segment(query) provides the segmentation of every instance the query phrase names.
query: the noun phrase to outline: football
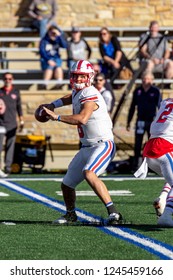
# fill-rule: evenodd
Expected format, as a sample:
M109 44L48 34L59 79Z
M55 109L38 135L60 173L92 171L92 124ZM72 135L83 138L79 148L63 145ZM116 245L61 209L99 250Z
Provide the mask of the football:
M49 117L45 110L44 110L42 106L40 106L36 109L35 114L35 119L40 122L44 122L43 123L48 121L49 119Z

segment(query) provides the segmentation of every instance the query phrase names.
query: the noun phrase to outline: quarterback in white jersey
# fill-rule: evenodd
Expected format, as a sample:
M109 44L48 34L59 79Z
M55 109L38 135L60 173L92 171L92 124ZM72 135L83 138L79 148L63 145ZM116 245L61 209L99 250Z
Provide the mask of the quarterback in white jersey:
M83 60L78 60L72 67L71 72L70 82L72 89L72 94L67 95L51 103L43 106L44 109L51 119L77 126L80 140L82 147L72 160L69 166L61 186L66 207L67 212L64 216L57 219L53 223L63 223L74 222L78 219L75 210L75 187L85 179L106 207L108 212L108 218L107 223L109 224L116 223L114 224L122 223L122 216L116 209L112 201L106 186L98 177L102 173L104 172L108 165L115 155L115 144L113 139L112 124L104 99L96 88L92 84L94 77L94 71L91 63ZM67 105L72 104L73 110L73 115L57 115L49 109L52 109Z
M137 177L145 178L147 174L148 167L161 176L165 178L167 183L165 184L161 193L159 197L155 202L154 207L159 211L160 210L159 214L158 225L168 227L173 227L173 165L173 99L169 98L162 101L159 111L158 111L154 121L152 122L150 130L151 135L149 140L146 144L143 151L144 160L141 166L134 175Z
M84 145L89 145L98 143L101 141L112 140L113 142L112 126L112 122L108 113L106 104L102 96L99 92L94 86L89 86L91 87L86 87L82 90L79 91L73 90L72 97L73 113L75 114L79 114L81 110L83 104L87 102L94 102L97 104L98 108L92 112L92 114L88 120L89 121L85 124L78 125L78 131L81 143Z

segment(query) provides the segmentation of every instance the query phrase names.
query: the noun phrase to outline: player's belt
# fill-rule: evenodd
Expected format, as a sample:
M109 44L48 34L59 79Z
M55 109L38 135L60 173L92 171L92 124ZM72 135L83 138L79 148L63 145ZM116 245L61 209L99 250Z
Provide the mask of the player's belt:
M97 144L103 143L109 140L99 140L94 143L89 145L82 145L82 148L89 147L91 147ZM111 141L113 140L108 139Z

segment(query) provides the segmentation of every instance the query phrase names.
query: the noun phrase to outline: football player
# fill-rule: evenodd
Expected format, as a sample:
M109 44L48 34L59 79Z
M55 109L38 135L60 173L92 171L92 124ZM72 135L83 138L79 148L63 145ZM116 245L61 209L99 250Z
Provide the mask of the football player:
M52 120L78 126L77 127L79 136L82 146L78 153L72 160L69 166L61 186L67 211L65 215L54 221L54 223L61 223L76 222L77 218L75 210L75 200L76 196L75 191L76 186L85 179L105 206L107 208L108 216L107 224L117 224L122 222L122 215L118 212L113 203L106 186L99 178L98 176L104 172L108 165L114 157L116 148L112 131L112 123L104 100L97 89L92 85L94 77L94 72L92 64L89 62L84 60L80 60L73 64L70 73L70 82L72 89L72 93L65 96L43 107L46 112ZM63 106L72 104L73 110L73 115L57 115L51 110Z
M160 214L162 214L158 219L158 225L168 227L173 227L173 165L173 98L169 98L162 101L160 108L154 120L151 125L150 131L151 135L149 140L145 146L143 152L144 160L140 168L134 174L136 177L145 178L147 174L148 167L161 176L165 178L167 183L164 187L159 198L155 202L155 207L161 210Z

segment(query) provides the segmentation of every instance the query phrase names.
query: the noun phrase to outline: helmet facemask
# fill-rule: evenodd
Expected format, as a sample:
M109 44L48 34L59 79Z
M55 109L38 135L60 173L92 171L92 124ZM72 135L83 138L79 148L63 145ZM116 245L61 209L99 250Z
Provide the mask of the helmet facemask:
M91 86L93 82L94 78L94 70L92 65L90 62L82 60L80 60L73 64L71 71L70 72L70 83L72 88L79 90L83 89L83 88ZM78 75L85 75L86 77L86 79L83 79L81 83L77 82L78 78ZM81 78L82 80L82 77Z
M91 73L87 74L89 73L85 74L87 73L82 74L86 76L86 79L81 82L82 83L77 83L77 75L82 75L81 73L77 74L78 73L73 74L75 73L72 73L70 79L70 83L72 87L73 88L79 90L83 89L83 88L91 86L93 82L94 78L94 74Z

